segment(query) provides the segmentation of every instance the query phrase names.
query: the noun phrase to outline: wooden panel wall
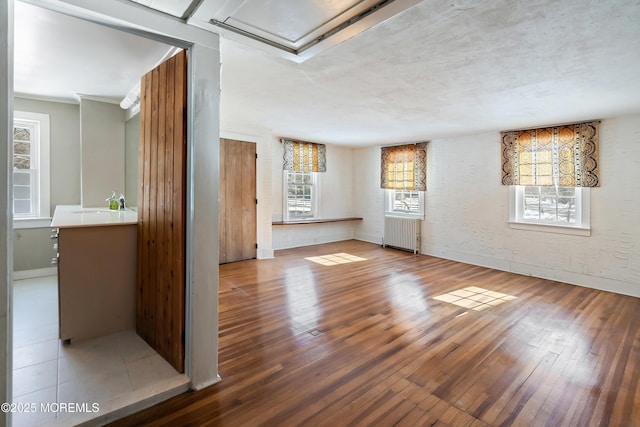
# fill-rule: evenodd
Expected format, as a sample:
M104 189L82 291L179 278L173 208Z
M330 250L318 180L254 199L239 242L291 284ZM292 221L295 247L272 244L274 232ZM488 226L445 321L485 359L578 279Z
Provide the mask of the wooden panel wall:
M256 202L256 143L226 139L220 139L220 204L219 227L219 263L225 263L256 258L257 225Z
M185 269L185 199L186 153L186 53L183 51L143 76L141 86L139 165L138 222L138 258L136 315L136 329L139 335L180 372L184 372Z

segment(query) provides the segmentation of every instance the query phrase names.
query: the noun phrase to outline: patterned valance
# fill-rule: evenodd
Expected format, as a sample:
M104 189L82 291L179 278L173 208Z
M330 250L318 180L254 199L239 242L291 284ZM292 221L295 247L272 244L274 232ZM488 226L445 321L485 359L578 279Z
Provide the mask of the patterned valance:
M283 157L284 161L283 168L285 170L300 172L326 172L326 145L307 142L295 141L287 139L282 139L284 153Z
M599 121L519 131L501 132L502 150L502 185L508 185L583 187L596 187L600 185L599 178L598 137Z
M427 142L422 143L385 147L381 148L381 188L385 189L426 191L426 148Z

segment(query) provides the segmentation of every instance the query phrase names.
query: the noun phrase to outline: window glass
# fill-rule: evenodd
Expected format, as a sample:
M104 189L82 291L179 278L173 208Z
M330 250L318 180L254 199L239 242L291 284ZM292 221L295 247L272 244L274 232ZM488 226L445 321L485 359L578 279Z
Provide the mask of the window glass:
M290 220L312 218L316 216L315 212L316 208L314 198L315 173L311 172L299 172L285 171L286 177L286 194L285 219Z

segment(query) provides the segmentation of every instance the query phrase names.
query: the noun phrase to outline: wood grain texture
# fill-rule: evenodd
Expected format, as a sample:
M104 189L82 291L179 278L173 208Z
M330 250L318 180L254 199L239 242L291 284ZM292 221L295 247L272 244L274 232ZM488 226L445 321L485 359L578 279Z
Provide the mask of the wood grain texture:
M139 335L180 372L184 371L184 280L185 224L184 220L186 131L184 120L186 107L185 52L181 52L145 75L141 84L141 126L139 170L141 179L139 217L138 268L136 329Z
M640 299L404 252L354 240L276 252L276 259L227 264L220 267L220 383L200 391L185 394L116 422L113 426L350 426L354 425L405 426L592 426L634 426L640 419ZM510 297L479 312L435 298L473 286ZM365 260L342 264L324 265L304 259L346 252Z
M220 139L220 175L219 260L220 264L256 258L257 226L256 195L256 143L227 139Z

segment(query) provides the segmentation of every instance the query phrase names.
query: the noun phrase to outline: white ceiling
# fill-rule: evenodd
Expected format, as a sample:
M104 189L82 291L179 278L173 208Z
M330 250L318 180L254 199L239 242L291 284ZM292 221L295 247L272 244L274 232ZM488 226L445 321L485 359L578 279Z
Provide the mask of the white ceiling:
M236 37L222 39L222 83L221 124L224 129L239 131L270 130L276 135L353 146L433 139L440 137L610 117L640 111L640 0L517 1L423 0L417 5L298 64ZM111 82L127 80L125 74L142 74L162 56L167 47L122 34L98 36L104 28L78 22L58 24L49 21L28 27L35 29L24 65L19 55L19 40L16 41L16 91L37 90L48 96L61 96L57 91L66 90L121 97L140 77L118 87ZM196 15L206 6L223 0L206 0L196 10L192 1L140 0L148 5L174 4L173 16ZM64 49L59 51L48 43L61 38ZM76 88L86 80L95 80L89 89ZM20 9L27 6L16 4L16 23L20 23ZM143 71L131 65L145 62Z

